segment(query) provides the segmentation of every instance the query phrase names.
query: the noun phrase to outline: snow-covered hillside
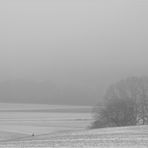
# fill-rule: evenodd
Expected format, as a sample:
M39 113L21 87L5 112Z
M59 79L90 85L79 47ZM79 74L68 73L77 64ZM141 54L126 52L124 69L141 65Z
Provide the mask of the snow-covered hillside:
M45 105L38 105L16 104L3 104L0 113L0 148L29 148L33 147L35 148L39 147L58 148L69 148L73 147L82 148L80 147L87 148L100 148L98 147L104 148L104 147L108 148L110 147L115 148L126 147L131 148L129 147L136 148L148 148L148 126L137 126L114 128L108 128L89 130L86 128L92 123L92 115L88 112L80 112L83 110L89 110L90 107L74 106L65 106L49 105L51 106ZM34 136L31 135L34 133Z
M45 134L37 136L19 139L20 140L10 141L4 142L0 144L0 147L4 147L27 148L35 147L62 148L83 148L119 148L123 147L134 148L148 148L148 126L140 126L134 127L129 127L111 128L92 130L71 131L65 131L57 133L49 134Z

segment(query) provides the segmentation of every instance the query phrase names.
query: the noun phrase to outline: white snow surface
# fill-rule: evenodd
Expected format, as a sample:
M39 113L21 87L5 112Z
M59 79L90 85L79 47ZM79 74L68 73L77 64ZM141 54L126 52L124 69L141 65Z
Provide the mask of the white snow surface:
M14 112L4 111L0 112L0 148L35 148L39 147L44 148L42 147L51 148L128 148L148 148L148 125L142 126L135 126L112 128L104 128L100 129L88 130L87 128L92 121L92 117L90 113L60 112L29 112L22 112L16 111L17 107L13 104ZM28 109L27 105L22 109ZM35 109L38 109L37 106L34 106ZM12 108L10 104L10 111ZM31 107L29 104L29 110ZM42 104L40 108L43 108ZM74 108L77 109L76 105ZM56 109L53 106L51 107ZM34 133L34 136L31 135ZM19 109L21 108L19 105ZM58 106L55 107L58 108Z

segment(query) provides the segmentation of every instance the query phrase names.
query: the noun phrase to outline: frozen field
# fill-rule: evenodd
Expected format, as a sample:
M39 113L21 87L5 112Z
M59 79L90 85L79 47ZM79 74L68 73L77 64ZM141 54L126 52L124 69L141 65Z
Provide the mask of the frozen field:
M19 104L17 109L14 104L13 106L9 105L10 107L5 107L0 113L0 147L5 148L29 148L34 147L34 148L38 147L61 148L75 148L75 147L79 148L83 147L84 148L105 148L103 147L110 148L118 148L122 147L135 148L148 148L148 126L127 127L117 128L111 128L92 130L87 130L86 127L90 125L91 121L91 115L87 112L90 108L81 109L84 107L78 107L74 106L72 107L68 106L45 106L48 108L44 108L44 105L40 105L39 109L35 104L33 108L25 105L21 108ZM31 136L33 132L36 136ZM51 111L50 113L52 107L55 112ZM65 110L61 111L62 107ZM55 111L55 107L56 107L57 111ZM60 109L61 112L59 112L59 107Z
M90 113L91 107L84 106L74 106L54 105L42 105L22 104L12 104L0 103L0 141L5 140L10 140L19 137L31 136L33 132L36 135L44 134L46 133L50 133L63 130L75 130L82 129L86 128L89 124L91 119L91 117Z
M62 148L90 148L141 148L148 148L148 126L141 126L137 127L133 127L115 128L110 128L95 130L91 130L71 131L59 132L51 134L45 134L37 136L24 138L20 139L17 139L13 141L1 142L0 148L1 147L9 147L18 148L20 147L25 148L23 147L29 148L34 147Z

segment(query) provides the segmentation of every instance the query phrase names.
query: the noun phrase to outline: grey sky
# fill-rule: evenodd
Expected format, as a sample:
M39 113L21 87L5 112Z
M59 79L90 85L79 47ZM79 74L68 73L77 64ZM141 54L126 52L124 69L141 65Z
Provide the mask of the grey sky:
M87 88L84 90L93 90L92 93L100 92L110 83L125 77L135 75L148 75L148 0L20 0L1 0L0 5L0 80L6 80L22 78L25 79L50 80L60 87L66 90L69 86L73 87L82 86Z

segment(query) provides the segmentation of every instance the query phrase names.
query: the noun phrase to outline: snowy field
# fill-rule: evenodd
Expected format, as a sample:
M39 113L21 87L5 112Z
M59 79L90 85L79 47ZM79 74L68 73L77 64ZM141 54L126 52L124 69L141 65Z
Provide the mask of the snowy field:
M59 132L51 134L45 134L38 136L24 138L11 141L1 142L0 147L23 148L34 148L38 147L59 148L148 148L148 126L140 126L138 127L131 127L115 128L111 128L95 130L91 130L71 131Z
M68 130L74 130L83 129L87 127L90 123L91 117L90 113L91 107L85 106L72 106L56 105L52 105L24 104L14 104L0 103L0 141L5 140L9 140L21 137L31 136L33 132L36 136L37 135L48 133L51 133L59 131Z
M70 106L56 106L56 109L64 108L64 112L51 112L47 110L52 108L55 109L54 106L46 106L46 111L44 111L44 105L38 105L41 107L39 108L35 104L31 109L31 106L23 105L25 106L21 108L18 104L19 108L9 105L10 108L4 108L0 113L0 147L3 148L34 148L38 147L59 148L102 148L119 148L123 147L134 148L148 148L148 126L127 127L115 128L108 128L93 130L87 130L86 127L88 127L92 121L91 116L86 110L86 106L83 112L83 107L79 107L73 106L72 111ZM33 132L36 136L31 136ZM34 110L31 113L32 108ZM73 109L77 111L75 113ZM30 110L26 112L24 110ZM89 106L87 109L90 110ZM10 112L7 110L11 110ZM70 110L67 112L65 111Z
M13 140L14 141L9 141L1 142L0 147L17 148L34 148L38 147L59 148L148 148L148 126L140 126L138 127L132 127L114 128L110 128L94 130L90 130L70 131L66 131L49 134L44 134L32 137L31 136Z

